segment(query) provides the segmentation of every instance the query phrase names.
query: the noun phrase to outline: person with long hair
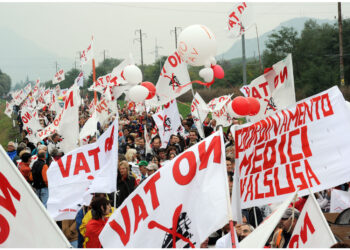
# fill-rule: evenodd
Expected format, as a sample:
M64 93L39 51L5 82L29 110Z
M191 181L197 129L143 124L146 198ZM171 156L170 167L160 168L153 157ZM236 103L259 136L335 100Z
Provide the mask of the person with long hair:
M91 204L91 209L92 219L87 223L85 236L88 240L86 242L86 248L102 248L102 246L100 242L98 237L105 225L108 220L107 214L108 215L111 211L111 206L108 200L104 197L99 197L95 199L94 199Z

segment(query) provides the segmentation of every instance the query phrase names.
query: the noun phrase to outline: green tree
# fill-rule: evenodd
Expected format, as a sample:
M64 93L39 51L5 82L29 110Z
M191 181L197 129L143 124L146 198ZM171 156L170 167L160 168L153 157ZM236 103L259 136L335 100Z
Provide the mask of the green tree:
M0 69L0 96L2 96L7 95L10 90L11 86L11 78L5 73L3 73Z

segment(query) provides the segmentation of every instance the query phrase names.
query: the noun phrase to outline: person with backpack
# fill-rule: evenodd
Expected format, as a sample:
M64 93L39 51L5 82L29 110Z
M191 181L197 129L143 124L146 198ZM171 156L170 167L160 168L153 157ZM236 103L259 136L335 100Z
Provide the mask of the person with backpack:
M38 160L34 163L31 171L33 182L33 184L32 184L36 191L36 193L40 200L41 200L45 207L47 207L48 193L48 187L47 174L48 166L46 163L46 151L44 150L39 150L38 155Z

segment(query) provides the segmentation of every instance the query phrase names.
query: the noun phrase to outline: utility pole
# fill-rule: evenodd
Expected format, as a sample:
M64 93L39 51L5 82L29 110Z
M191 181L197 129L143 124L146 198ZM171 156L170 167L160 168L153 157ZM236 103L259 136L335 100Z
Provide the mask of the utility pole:
M141 56L141 64L143 68L143 49L142 40L142 36L145 35L147 37L145 33L142 33L142 30L140 29L136 30L135 29L135 34L139 33L139 38L135 38L134 41L136 40L140 42Z
M159 50L160 48L164 48L162 47L157 45L157 37L155 40L155 47L154 51L151 52L151 54L155 54L155 63L159 57L158 49ZM160 70L160 72L162 67L161 62L159 62Z
M59 72L58 71L58 64L56 60L55 64L56 72L55 73Z
M103 50L103 61L107 60L106 59L106 52L108 52L108 50Z
M246 85L247 83L246 65L246 61L245 48L245 36L243 32L242 37L242 55L243 71L243 84Z
M343 86L345 85L344 74L344 70L343 53L343 46L342 29L342 19L341 6L341 2L338 2L338 18L339 36L339 50L340 68L340 85Z
M170 34L174 33L175 35L175 49L177 49L177 41L178 29L180 31L183 29L180 27L175 27L173 31L172 29L170 32Z

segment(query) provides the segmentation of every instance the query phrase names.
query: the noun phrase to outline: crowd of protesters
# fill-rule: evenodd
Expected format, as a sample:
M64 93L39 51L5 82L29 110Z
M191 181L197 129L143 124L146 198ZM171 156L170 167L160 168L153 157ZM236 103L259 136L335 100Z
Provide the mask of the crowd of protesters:
M183 129L181 133L171 135L168 145L163 145L155 125L152 115L155 111L138 113L134 110L130 110L126 107L118 107L119 117L118 146L119 154L117 184L117 195L111 194L95 194L89 206L83 206L77 215L75 220L67 220L57 223L73 246L80 248L98 248L102 247L99 241L98 236L110 216L136 188L139 184L163 166L166 162L171 160L201 140L191 115L181 118ZM49 194L48 189L48 182L46 173L52 161L56 161L64 155L60 147L61 136L56 133L37 143L33 143L26 136L28 132L22 129L23 125L18 106L15 112L22 137L22 141L18 142L10 141L7 146L7 153L25 179L29 182L43 204L46 207ZM300 198L288 208L265 247L286 248L299 215L306 201L307 196ZM234 224L239 242L248 235L267 217L272 213L274 205L250 208L242 210L243 224ZM235 162L235 143L229 127L224 134L224 139L226 151L226 164L229 182L230 194L232 190ZM222 247L229 247L231 241L229 224L211 234L207 240L200 245L204 248L209 246ZM323 212L329 212L330 206L330 189L314 194ZM45 127L53 121L56 113L46 110L40 110L38 115L41 126ZM215 120L208 116L202 125L206 137L219 129ZM87 99L84 104L79 107L79 126L81 130L90 115ZM107 124L97 124L97 133L88 139L88 143L94 143L113 121L114 115ZM344 184L335 188L348 191L349 184ZM145 138L145 128L149 136L150 146L147 151L147 142ZM238 124L239 120L234 120L233 124Z

